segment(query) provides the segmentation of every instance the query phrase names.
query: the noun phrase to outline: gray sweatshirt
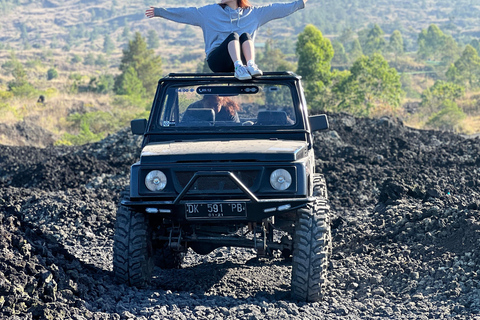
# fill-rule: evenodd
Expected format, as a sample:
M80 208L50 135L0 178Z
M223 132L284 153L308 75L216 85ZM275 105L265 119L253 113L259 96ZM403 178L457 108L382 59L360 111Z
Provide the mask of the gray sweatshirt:
M205 51L207 56L226 39L229 34L235 32L240 35L245 32L251 34L253 41L256 35L257 29L261 26L272 20L282 18L291 14L300 9L304 8L305 5L303 0L299 0L289 3L276 3L264 6L255 6L243 9L241 8L234 10L227 5L224 9L218 4L213 4L200 7L154 8L154 16L162 17L177 22L202 27L205 45Z

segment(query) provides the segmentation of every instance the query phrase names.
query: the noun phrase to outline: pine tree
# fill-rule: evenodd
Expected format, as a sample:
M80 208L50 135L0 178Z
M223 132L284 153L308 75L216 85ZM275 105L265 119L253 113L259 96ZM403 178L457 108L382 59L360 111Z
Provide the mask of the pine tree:
M148 48L151 49L156 49L160 47L160 44L159 37L156 31L152 29L151 28L148 32L147 37Z
M109 55L114 51L115 47L115 46L112 40L108 34L104 36L103 51L104 52L108 55Z
M115 92L122 92L125 88L125 79L127 71L131 73L130 67L134 70L138 79L141 81L145 90L146 94L154 94L158 80L161 76L162 72L162 62L160 57L155 55L153 50L147 48L147 44L145 40L138 31L136 32L133 40L129 41L128 47L123 50L123 54L119 68L122 73L116 78L115 85Z

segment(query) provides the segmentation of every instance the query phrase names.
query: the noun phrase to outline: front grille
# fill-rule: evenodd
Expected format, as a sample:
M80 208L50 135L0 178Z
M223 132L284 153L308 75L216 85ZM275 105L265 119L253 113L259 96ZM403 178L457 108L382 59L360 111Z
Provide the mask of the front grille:
M202 192L216 192L235 193L242 192L230 178L226 176L203 176L198 178L189 191L189 192L194 193L195 191ZM232 171L232 173L248 188L252 188L254 185L260 171L252 170ZM175 173L179 186L183 189L188 183L194 175L196 171L181 171Z

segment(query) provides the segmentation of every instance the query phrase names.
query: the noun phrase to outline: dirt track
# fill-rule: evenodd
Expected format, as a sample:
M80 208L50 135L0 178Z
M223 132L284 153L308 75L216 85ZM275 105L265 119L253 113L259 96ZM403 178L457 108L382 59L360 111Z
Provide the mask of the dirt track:
M299 303L289 299L291 264L279 258L259 261L252 250L220 248L205 257L190 252L180 270L159 271L150 288L140 290L115 284L111 275L112 238L118 194L128 182L129 165L135 161L139 151L139 142L125 130L98 143L76 148L50 147L45 149L0 146L0 319L306 319L440 319L444 318L465 319L480 318L480 137L469 139L449 133L412 130L391 119L359 119L337 114L330 116L331 130L316 135L317 170L326 174L333 216L333 254L329 271L330 284L324 301L317 303Z

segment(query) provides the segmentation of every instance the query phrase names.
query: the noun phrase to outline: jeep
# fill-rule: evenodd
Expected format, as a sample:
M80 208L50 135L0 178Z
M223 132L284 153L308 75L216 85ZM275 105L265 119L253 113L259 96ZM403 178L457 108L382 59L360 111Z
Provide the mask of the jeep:
M318 301L324 292L331 244L329 208L325 178L315 171L315 159L312 132L329 129L326 115L309 116L300 77L292 72L267 72L262 76L246 81L239 81L230 73L200 74L176 73L160 79L148 121L144 119L132 120L131 127L133 134L143 135L142 150L138 162L131 165L129 189L122 193L116 219L114 240L113 271L117 281L142 288L149 283L155 266L165 269L180 267L184 256L189 248L199 254L207 254L219 247L236 247L253 248L259 256L282 255L292 263L291 289L293 300Z

